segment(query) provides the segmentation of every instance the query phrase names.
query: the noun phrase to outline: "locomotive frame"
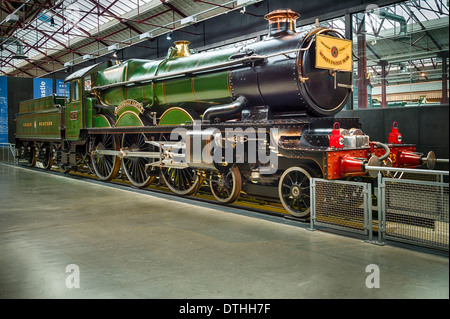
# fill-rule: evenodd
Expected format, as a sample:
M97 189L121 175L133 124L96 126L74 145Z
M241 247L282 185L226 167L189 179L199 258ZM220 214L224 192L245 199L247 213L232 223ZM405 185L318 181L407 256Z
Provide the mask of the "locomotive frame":
M298 217L308 217L310 206L309 181L313 176L328 179L367 177L366 166L415 167L426 163L432 168L436 161L432 151L426 157L416 152L415 146L402 144L398 126L388 145L372 141L361 131L358 118L333 118L345 105L351 90L351 70L336 67L339 54L346 54L345 61L353 54L343 49L348 43L336 30L316 28L302 35L295 32L295 21L299 15L289 10L277 10L265 16L269 21L269 34L265 41L247 47L197 55L189 49L187 41L177 41L162 61L130 60L117 65L105 61L78 71L64 79L70 86L70 96L67 102L56 96L22 102L16 117L16 144L30 167L40 160L46 170L57 164L65 172L76 170L79 165L86 165L100 180L112 180L121 170L135 187L147 187L158 179L164 182L175 194L183 196L195 193L201 185L207 183L213 196L222 204L232 203L243 193L249 196L278 199L289 214ZM315 67L320 54L317 40L322 34L332 43L322 43L328 50L330 67ZM210 162L199 156L198 150L206 150L206 155L214 156L216 151L228 151L231 157L218 156L218 160ZM276 167L261 160L248 161L260 149L265 155L276 159ZM176 130L181 132L174 141L173 134ZM199 160L187 161L188 156Z

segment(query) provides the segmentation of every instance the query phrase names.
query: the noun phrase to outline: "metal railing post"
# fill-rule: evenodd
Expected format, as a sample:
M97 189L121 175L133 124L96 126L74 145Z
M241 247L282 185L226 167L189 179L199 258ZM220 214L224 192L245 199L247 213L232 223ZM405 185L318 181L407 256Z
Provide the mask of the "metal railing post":
M383 245L384 243L383 238L383 234L385 231L385 189L384 180L383 180L381 171L378 171L377 180L378 178L378 192L377 196L378 216L378 244Z
M372 212L372 207L371 198L372 194L370 185L367 182L364 187L364 224L365 224L368 231L369 242L372 242L373 238L373 233Z
M311 179L310 188L310 198L311 202L310 203L310 228L307 229L313 231L314 231L314 223L316 216L316 202L315 189L316 191L315 179L313 178Z
M439 182L441 183L440 190L440 210L440 214L443 220L444 218L445 212L444 195L444 175L442 174L440 175L439 176Z

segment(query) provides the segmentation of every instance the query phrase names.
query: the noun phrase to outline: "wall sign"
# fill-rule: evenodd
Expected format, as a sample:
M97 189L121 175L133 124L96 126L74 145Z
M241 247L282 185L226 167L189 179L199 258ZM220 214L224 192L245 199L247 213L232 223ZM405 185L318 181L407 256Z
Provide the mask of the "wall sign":
M7 87L7 77L5 76L0 76L0 143L8 143L8 108Z
M34 78L33 86L34 88L34 95L33 95L35 99L38 98L44 97L53 94L53 81L52 79L38 78Z
M69 83L65 84L63 80L57 79L56 82L56 94L57 96L61 96L70 97L70 92Z

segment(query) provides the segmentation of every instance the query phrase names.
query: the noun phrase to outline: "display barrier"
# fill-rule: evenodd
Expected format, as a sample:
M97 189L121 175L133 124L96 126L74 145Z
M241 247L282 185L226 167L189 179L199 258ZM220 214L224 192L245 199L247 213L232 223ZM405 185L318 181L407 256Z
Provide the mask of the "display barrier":
M379 241L391 240L444 250L449 250L449 183L444 181L444 177L449 175L448 171L425 170L395 169L389 168L382 173L378 168L370 168L379 170L378 177L378 206L381 228L379 235ZM408 173L399 178L394 177L399 173Z
M386 240L396 241L448 251L449 247L449 183L444 180L450 175L448 171L366 166L366 170L379 171L373 194L376 196L376 205L372 193L372 183L338 180L326 180L312 177L310 185L311 205L310 230L315 230L317 225L343 230L361 235L367 238L367 242L381 245L386 244ZM18 165L15 144L0 143L0 161Z
M15 165L18 165L18 160L16 154L16 149L14 144L6 143L0 143L0 162L6 162L11 163Z
M371 200L372 194L370 184L366 183L338 180L326 180L317 178L313 178L310 185L312 194L311 205L310 229L314 229L315 225L325 225L329 227L342 229L361 234L372 236L368 229L372 228L370 215L371 211Z
M384 245L387 240L402 242L442 250L449 250L449 183L444 181L444 177L449 175L448 171L378 167L371 167L367 166L366 169L379 171L374 190L377 200L372 206L372 200L371 183L328 180L313 178L311 184L311 229L314 229L315 225L343 229L350 232L367 235L367 241L376 244ZM376 238L372 237L377 234Z

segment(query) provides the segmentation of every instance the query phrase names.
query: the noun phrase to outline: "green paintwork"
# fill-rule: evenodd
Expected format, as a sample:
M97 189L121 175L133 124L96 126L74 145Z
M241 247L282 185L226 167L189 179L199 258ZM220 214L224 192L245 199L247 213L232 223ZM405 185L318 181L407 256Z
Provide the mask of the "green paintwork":
M111 127L111 126L108 120L102 115L96 115L94 119L94 127L99 128Z
M72 84L77 81L79 82L78 89L79 99L75 101L71 101L66 104L65 121L66 119L66 140L78 140L80 131L84 126L83 120L84 116L83 111L83 106L82 89L83 83L82 79L76 79L70 82L70 86L72 89ZM72 91L71 94L72 97Z
M38 137L42 139L60 139L60 122L61 106L64 105L64 97L56 96L49 96L47 97L24 101L19 104L19 114L16 115L16 138L29 138Z
M131 105L127 106L126 106L122 108L121 109L117 114L118 119L123 113L128 112L133 112L137 114L140 114L140 111L135 107Z
M68 140L78 140L80 137L80 130L85 128L110 126L108 120L97 118L97 109L93 106L98 103L97 98L89 96L91 94L85 88L85 84L89 83L91 80L99 71L111 66L111 62L107 61L90 66L77 71L66 78L64 81L70 85L71 96L66 105L65 119L66 127L66 134L65 138ZM78 91L79 99L74 101L72 86L73 82L79 82Z
M168 112L164 114L159 123L159 125L176 125L185 124L193 121L192 120L191 118L184 110L176 109L169 109Z
M164 60L155 61L132 59L113 66L109 63L102 63L82 69L67 77L65 81L71 88L71 98L66 102L64 97L49 97L22 102L17 119L17 137L60 138L60 118L61 110L54 105L65 105L65 139L70 140L79 140L81 129L96 127L109 127L110 123L104 117L96 113L108 114L117 120L116 126L141 126L140 110L132 106L126 106L114 115L113 111L96 108L96 104L115 106L128 99L134 100L161 116L166 110L171 109L164 117L160 124L165 125L182 124L193 121L189 114L177 108L188 108L200 115L211 105L228 103L232 101L232 95L230 86L229 71L213 72L188 76L150 81L98 91L100 100L84 87L92 79L92 87L128 81L137 81L154 76L169 76L177 72L215 65L228 61L232 55L236 53L238 49L231 49L208 52L182 57L175 57L169 54ZM73 82L78 82L78 91L79 99L74 101L72 86ZM47 123L40 126L38 122Z
M32 138L37 137L43 139L60 139L60 108L53 108L42 111L38 111L27 113L22 114L18 114L16 118L16 138Z
M118 127L138 126L142 126L143 125L139 117L139 115L132 111L129 111L122 113L121 117L118 120L115 126Z
M93 122L94 111L93 106L95 102L93 98L86 98L85 107L84 105L85 121L85 127L88 128L92 128Z
M36 99L28 100L20 102L19 107L19 114L27 113L32 112L41 111L45 110L52 109L57 105L62 106L65 102L65 98L60 96L55 96L51 95L51 96L44 97Z
M213 104L223 104L232 102L232 95L229 81L229 70L200 74L194 77L187 76L170 79L150 81L145 83L117 87L100 91L101 99L104 104L116 106L126 99L133 99L148 107L153 111L157 112L159 116L167 109L173 107L187 107L201 114ZM129 60L100 71L94 81L93 86L100 86L128 81L138 81L147 77L165 75L169 76L173 73L201 67L211 66L228 61L232 55L236 53L238 49L233 48L224 50L194 54L184 57L175 57L167 58L161 61L137 60Z

